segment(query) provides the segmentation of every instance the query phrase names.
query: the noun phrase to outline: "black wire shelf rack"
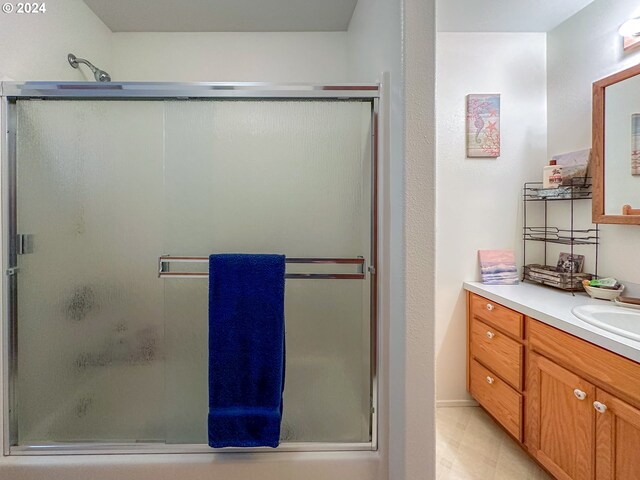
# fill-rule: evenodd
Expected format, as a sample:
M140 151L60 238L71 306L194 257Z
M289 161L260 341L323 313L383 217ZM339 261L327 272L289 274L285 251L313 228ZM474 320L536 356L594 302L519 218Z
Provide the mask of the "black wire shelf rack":
M598 224L591 224L586 228L576 228L574 202L592 199L592 185L590 177L572 178L570 184L552 188L543 188L542 182L526 182L523 187L522 195L523 203L523 229L522 233L523 245L523 281L529 281L554 287L573 292L578 291L583 291L582 281L586 279L597 278L598 268L598 254L600 239L600 232ZM574 258L574 246L587 245L593 246L595 250L595 264L594 273L570 272L559 271L556 266L548 265L548 257L547 244L554 244L570 246L570 257ZM569 211L568 226L559 227L548 225L549 213L549 205L555 202L569 202ZM527 263L527 242L544 242L544 258L543 263ZM529 225L528 206L531 202L542 203L538 208L542 208L544 217L543 225Z

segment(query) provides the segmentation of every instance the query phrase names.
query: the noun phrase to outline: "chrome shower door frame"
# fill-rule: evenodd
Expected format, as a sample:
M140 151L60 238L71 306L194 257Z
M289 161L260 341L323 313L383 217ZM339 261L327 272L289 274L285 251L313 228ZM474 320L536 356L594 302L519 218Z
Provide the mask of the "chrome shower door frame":
M34 445L17 445L18 433L16 385L17 379L17 272L17 211L16 207L17 165L16 139L17 135L17 101L24 99L69 100L183 100L196 99L295 100L321 100L334 101L358 99L371 104L371 248L367 271L370 286L370 442L354 443L307 442L284 443L276 450L268 448L224 449L224 453L253 452L368 451L378 449L378 409L380 358L378 304L379 283L377 279L379 219L378 195L380 100L382 90L379 84L337 84L333 85L246 83L161 83L125 82L121 83L65 82L0 82L1 165L2 231L2 336L1 340L2 378L0 402L3 424L2 440L4 455L128 454L207 453L220 453L203 444L127 444L101 443Z

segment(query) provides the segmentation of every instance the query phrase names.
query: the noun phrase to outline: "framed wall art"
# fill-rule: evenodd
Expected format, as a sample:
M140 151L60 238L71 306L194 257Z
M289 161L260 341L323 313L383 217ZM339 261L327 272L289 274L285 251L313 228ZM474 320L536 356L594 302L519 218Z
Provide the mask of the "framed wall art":
M511 285L519 283L519 278L515 260L515 255L513 250L479 250L478 254L480 265L482 279L482 283L492 285Z
M466 126L466 141L467 157L484 157L495 158L500 156L500 94L470 94L465 98L467 99Z

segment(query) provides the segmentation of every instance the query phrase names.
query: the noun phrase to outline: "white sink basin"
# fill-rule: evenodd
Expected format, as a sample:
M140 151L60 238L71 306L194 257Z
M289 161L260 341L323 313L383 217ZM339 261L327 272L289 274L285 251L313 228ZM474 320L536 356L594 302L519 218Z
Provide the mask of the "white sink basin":
M640 311L611 305L581 305L573 308L572 313L581 320L602 329L633 340L640 341Z

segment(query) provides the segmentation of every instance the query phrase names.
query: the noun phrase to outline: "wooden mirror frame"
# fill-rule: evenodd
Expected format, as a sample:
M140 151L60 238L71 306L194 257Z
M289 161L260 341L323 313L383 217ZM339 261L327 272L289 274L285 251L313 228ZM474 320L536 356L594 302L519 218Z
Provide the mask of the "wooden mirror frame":
M640 64L639 64L604 78L593 83L593 96L592 105L593 109L592 138L592 169L593 185L592 222L602 224L627 224L640 225L640 214L622 215L622 208L620 215L605 214L605 195L604 180L605 172L604 143L605 115L605 88L640 74ZM640 205L626 210L634 213Z

